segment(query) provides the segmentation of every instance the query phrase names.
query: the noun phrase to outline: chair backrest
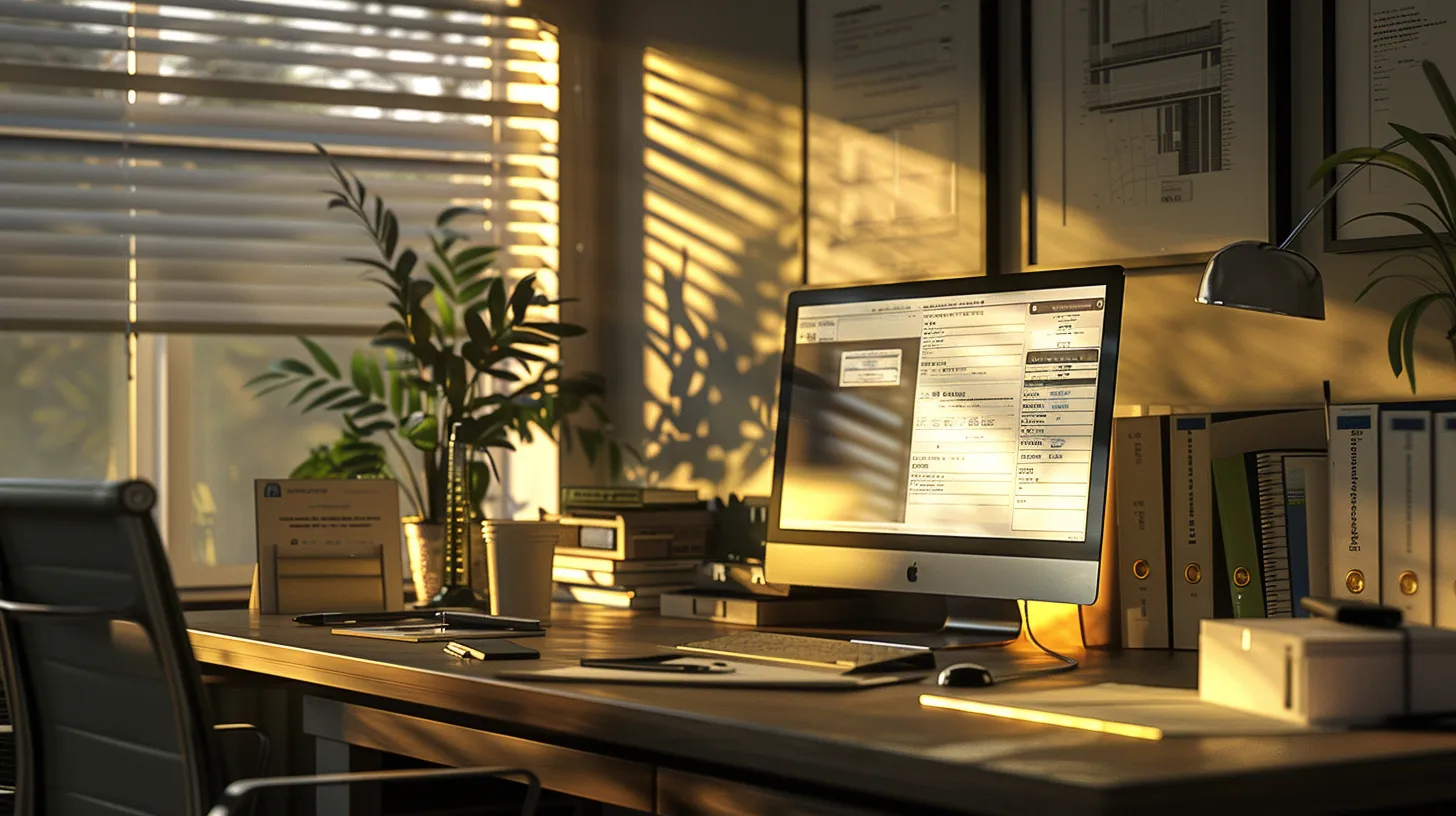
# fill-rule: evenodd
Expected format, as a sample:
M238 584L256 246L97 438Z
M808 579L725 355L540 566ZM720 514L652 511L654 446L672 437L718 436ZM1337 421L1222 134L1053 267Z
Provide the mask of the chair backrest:
M15 724L17 755L17 813L41 816L116 816L120 814L198 816L215 802L224 781L200 678L187 638L179 602L151 514L157 494L147 482L91 483L0 479L0 648Z

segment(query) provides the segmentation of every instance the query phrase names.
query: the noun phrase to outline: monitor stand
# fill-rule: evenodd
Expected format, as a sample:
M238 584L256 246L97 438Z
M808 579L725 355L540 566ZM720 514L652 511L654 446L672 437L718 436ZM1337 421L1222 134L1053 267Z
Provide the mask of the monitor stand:
M849 638L854 642L910 648L951 649L979 648L1011 644L1019 638L1022 630L1022 619L1017 600L970 598L945 598L945 617L938 629L930 632L879 632L872 634L857 634Z

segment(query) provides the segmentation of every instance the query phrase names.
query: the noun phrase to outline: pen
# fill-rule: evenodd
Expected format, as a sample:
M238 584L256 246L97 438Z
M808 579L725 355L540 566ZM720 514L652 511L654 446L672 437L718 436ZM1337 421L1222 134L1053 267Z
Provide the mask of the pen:
M468 659L485 660L486 656L483 652L464 645L458 642L450 641L444 648L445 652L453 655L462 659Z

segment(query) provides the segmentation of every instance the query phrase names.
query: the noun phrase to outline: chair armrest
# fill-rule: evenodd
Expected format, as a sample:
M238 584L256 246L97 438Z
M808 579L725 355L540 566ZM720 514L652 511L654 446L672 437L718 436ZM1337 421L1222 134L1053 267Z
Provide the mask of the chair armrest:
M71 606L27 603L0 599L0 611L20 615L47 615L89 617L123 617L132 614L129 610L108 609L99 607Z
M353 772L285 777L273 777L243 780L232 783L225 790L220 801L208 812L208 816L238 816L252 795L261 790L278 788L303 787L398 781L442 780L482 777L521 778L528 788L521 816L532 816L536 810L540 795L540 783L536 775L527 769L495 768L442 768L433 769Z
M213 725L214 732L226 734L231 733L250 733L255 737L258 743L257 760L253 774L261 776L266 770L271 751L271 742L267 734L258 726L248 723L228 723Z

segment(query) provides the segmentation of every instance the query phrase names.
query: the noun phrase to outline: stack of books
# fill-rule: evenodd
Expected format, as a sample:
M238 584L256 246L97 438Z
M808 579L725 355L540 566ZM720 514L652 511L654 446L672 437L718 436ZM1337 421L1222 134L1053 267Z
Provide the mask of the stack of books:
M708 504L699 499L695 491L654 488L603 488L563 487L559 520L564 529L553 562L554 598L559 601L633 609L658 609L662 594L692 587L699 566L707 555L712 518Z

